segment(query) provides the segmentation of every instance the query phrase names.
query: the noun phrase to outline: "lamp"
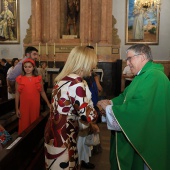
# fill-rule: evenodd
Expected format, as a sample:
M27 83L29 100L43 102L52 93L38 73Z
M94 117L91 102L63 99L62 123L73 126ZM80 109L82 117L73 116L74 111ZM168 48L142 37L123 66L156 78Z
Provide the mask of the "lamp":
M147 10L148 9L157 9L157 7L158 5L160 9L161 0L135 0L134 3L135 7L139 8L138 9L142 8Z

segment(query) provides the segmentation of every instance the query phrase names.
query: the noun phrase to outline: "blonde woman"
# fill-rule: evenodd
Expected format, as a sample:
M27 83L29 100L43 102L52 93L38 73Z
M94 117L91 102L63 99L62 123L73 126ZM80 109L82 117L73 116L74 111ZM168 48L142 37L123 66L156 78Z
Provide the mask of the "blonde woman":
M52 93L52 105L49 119L46 126L45 131L45 152L46 168L53 170L55 169L60 170L66 169L65 170L73 169L71 170L77 170L78 168L77 140L78 130L78 119L83 122L87 123L82 128L88 128L89 123L96 121L97 117L97 114L94 109L91 100L87 97L87 93L89 93L89 89L83 79L83 77L90 75L92 69L96 67L97 61L97 57L94 50L84 46L78 46L73 48L69 55L64 67L59 75L55 79L55 84Z

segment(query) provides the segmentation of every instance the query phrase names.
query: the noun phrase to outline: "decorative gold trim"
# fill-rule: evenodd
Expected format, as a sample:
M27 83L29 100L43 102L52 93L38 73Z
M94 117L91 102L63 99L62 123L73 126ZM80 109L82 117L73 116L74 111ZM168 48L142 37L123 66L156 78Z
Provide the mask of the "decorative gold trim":
M116 143L116 157L118 165L119 170L121 170L119 159L117 149L117 132L115 130Z
M119 48L112 48L112 54L119 54Z
M134 149L143 160L144 162L148 167L150 170L153 170L150 168L149 164L146 162L146 160L142 157L136 148L134 146L133 143L130 140L121 126L120 125L116 118L115 115L114 116L115 117L116 121L127 139ZM116 138L116 156L118 156L118 154L117 154L117 138ZM120 160L117 158L117 160ZM114 113L113 113L114 114ZM120 163L119 163L120 164ZM120 166L120 165L119 165ZM120 170L121 170L121 169Z

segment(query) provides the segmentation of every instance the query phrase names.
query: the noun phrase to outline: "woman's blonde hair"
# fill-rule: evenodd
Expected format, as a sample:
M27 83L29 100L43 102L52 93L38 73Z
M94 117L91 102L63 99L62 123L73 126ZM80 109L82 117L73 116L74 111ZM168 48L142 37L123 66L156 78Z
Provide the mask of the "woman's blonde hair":
M64 67L61 72L55 79L54 81L57 82L64 78L66 76L72 73L79 74L82 72L83 73L83 77L85 76L89 76L91 72L92 69L96 67L97 63L97 55L95 53L94 49L88 48L90 47L82 46L77 46L72 49L64 66Z

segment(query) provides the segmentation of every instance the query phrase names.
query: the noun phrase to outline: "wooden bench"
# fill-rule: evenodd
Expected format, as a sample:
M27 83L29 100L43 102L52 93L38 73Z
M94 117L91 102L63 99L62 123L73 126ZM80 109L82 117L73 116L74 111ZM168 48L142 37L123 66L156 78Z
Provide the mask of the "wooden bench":
M10 142L8 146L7 146L1 151L0 152L0 170L9 170L13 169L22 170L31 170L35 169L39 170L43 170L45 166L44 155L44 131L46 123L48 119L49 111L45 111L47 112L42 113L40 117L24 131L21 135L17 136Z
M0 124L11 134L15 132L16 130L17 132L18 126L18 119L15 113L15 99L9 99L11 100L6 100L2 102L0 102Z

